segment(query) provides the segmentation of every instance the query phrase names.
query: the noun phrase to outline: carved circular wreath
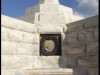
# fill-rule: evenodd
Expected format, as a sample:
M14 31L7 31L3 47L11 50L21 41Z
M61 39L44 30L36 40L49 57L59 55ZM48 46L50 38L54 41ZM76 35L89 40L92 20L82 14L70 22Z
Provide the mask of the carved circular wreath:
M59 46L59 42L58 37L54 36L44 36L46 37L42 37L40 41L41 42L40 49L41 47L40 52L40 54L43 55L47 56L50 55L56 55L58 46ZM55 45L53 50L52 51L48 51L46 47L45 48L44 44L46 40L52 40L54 42L54 46Z

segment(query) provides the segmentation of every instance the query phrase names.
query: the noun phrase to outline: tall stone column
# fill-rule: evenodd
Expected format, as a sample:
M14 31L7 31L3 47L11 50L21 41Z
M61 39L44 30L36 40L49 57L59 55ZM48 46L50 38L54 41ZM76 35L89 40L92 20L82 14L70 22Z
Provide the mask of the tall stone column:
M46 4L59 4L59 0L39 0L39 4L43 4L41 3Z

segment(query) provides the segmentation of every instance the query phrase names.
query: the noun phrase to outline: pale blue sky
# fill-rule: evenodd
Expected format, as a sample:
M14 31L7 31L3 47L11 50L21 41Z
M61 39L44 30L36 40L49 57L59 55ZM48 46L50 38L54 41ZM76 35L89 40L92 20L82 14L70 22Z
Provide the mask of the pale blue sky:
M25 12L25 9L34 5L38 3L38 0L1 0L1 12L4 16L5 15L16 18L17 17L23 16ZM84 16L87 17L92 16L98 14L98 0L82 0L84 1L80 0L59 0L60 4L73 8L74 11L75 9L75 13L78 15ZM92 4L89 4L90 3Z

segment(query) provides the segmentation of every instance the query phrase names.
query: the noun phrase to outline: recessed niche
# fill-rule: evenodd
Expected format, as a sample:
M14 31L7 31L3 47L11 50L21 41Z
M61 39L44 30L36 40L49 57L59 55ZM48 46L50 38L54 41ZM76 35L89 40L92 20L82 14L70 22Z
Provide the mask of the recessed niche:
M57 56L62 54L61 51L61 35L59 34L41 34L40 37L40 56Z

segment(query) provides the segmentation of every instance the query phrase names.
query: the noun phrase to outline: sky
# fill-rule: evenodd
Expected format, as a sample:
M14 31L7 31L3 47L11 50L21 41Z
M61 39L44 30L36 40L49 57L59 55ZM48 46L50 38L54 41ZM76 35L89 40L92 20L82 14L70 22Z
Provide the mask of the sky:
M60 4L64 5L65 6L70 7L74 10L74 14L79 15L77 16L81 16L85 18L93 16L98 15L98 0L59 0ZM38 0L1 0L1 14L15 18L18 17L26 15L25 14L25 9L35 5L38 3Z

